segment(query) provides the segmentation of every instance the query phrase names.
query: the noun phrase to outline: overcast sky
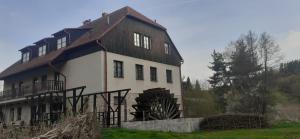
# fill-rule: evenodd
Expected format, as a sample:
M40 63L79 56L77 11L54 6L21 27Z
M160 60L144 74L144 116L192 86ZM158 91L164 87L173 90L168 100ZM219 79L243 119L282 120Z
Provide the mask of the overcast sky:
M182 68L183 75L190 76L194 79L206 80L211 73L207 67L211 59L210 55L214 49L221 51L227 46L229 42L238 38L240 34L245 33L250 30L257 32L268 32L273 36L281 48L286 60L299 59L300 47L300 0L183 0L179 1L171 0L149 0L147 1L139 0L49 0L0 0L0 72L20 58L20 54L18 50L58 31L67 27L78 27L85 19L95 19L101 16L101 12L111 12L125 6L130 6L136 10L166 27L171 37L185 61Z

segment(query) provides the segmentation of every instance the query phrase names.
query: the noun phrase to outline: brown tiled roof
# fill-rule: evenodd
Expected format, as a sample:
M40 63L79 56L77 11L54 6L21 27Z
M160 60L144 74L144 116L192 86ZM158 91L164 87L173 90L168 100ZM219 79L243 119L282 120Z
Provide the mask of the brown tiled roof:
M116 11L109 14L108 14L110 22L111 23L107 24L106 16L95 20L79 27L76 29L89 29L89 31L88 31L76 40L69 45L68 47L60 49L56 51L51 52L48 54L44 56L35 58L28 62L24 63L23 64L20 60L6 69L1 73L0 74L0 79L2 79L11 75L15 74L31 69L41 66L45 65L53 60L63 53L63 52L73 48L78 47L85 44L93 41L98 40L117 25L124 19L128 16L149 24L154 26L163 30L167 30L164 27L148 18L131 8L127 6L125 7L120 9Z

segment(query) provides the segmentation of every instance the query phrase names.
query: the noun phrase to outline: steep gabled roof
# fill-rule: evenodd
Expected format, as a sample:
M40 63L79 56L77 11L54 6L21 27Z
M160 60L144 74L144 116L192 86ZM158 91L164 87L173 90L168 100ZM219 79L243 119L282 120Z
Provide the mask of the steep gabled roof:
M83 45L100 39L107 33L111 30L127 17L135 18L136 19L140 21L148 24L163 30L166 31L166 28L143 15L131 8L127 6L126 6L103 17L97 19L91 22L81 26L77 28L71 28L74 29L89 29L89 30L73 42L67 47L59 49L60 50L53 51L46 55L41 57L37 57L28 62L24 63L23 64L20 60L6 69L2 72L0 74L0 79L2 79L11 75L26 71L27 70L33 69L37 67L45 65L54 60L66 51ZM109 16L109 25L107 22L107 16ZM178 52L176 48L174 49ZM178 53L180 57L181 57L179 53ZM61 30L62 31L66 29Z

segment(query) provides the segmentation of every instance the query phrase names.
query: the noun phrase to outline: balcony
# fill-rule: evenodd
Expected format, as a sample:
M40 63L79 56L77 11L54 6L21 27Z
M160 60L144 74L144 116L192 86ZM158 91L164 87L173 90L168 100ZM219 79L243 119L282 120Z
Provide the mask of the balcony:
M61 81L47 80L49 81L34 83L36 84L26 85L21 85L23 86L19 88L15 88L10 90L6 90L1 93L0 91L0 101L2 100L6 100L20 98L24 97L24 96L36 94L45 92L54 91L60 91L64 89L64 83L65 82Z

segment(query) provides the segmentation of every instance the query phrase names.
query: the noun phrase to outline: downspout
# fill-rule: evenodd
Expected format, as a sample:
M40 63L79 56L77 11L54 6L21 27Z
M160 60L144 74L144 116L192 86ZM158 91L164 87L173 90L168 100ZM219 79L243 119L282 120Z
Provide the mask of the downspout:
M181 95L182 111L182 117L184 118L185 117L184 112L184 99L183 101L184 97L183 99L183 93L182 80L182 76L181 67L184 62L185 61L181 60L179 68L180 76L180 81Z
M99 40L96 40L96 42L99 46L99 47L103 48L104 52L104 92L107 92L108 87L107 74L107 49L104 45L103 46ZM109 94L106 94L106 98L107 96Z
M108 86L107 75L107 49L103 44L102 46L101 41L97 40L96 39L96 43L97 43L99 47L103 48L104 52L104 92L107 92L108 88L107 90L108 87L106 86ZM109 104L104 103L104 108L107 108L107 111L110 111L107 105ZM105 96L106 100L107 100L109 96L108 97L108 93L104 93L106 94Z

